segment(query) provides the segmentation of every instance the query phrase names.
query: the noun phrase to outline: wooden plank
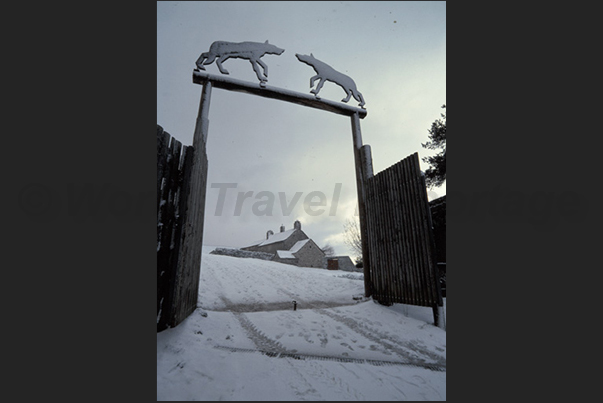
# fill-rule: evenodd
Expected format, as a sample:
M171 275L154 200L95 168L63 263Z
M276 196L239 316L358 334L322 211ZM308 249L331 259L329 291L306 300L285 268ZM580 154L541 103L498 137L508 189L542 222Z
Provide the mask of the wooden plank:
M379 280L381 277L382 265L380 253L380 245L382 241L380 233L381 223L381 211L379 203L380 197L380 193L379 180L378 176L374 176L371 180L373 189L373 199L370 205L371 214L373 218L371 226L367 228L367 232L372 240L372 245L374 245L374 249L370 249L369 257L369 261L371 269L370 271L372 292L375 299L378 299L377 295L380 295L381 291ZM367 204L367 210L369 207Z
M205 142L208 136L208 130L209 122L208 118L212 87L212 82L206 82L203 87L193 141L190 167L186 170L190 171L190 188L186 202L187 208L179 256L179 262L180 272L177 280L178 286L178 308L174 320L174 326L178 324L194 311L197 303L201 264L201 258L206 185L207 179L207 158L205 146Z
M388 209L387 193L387 184L384 175L380 174L378 179L379 193L378 203L379 209L379 248L379 254L380 276L379 281L381 293L381 297L384 302L389 302L388 293L387 275L389 270L389 266L391 262L388 255L388 251L386 245L388 238L388 227L389 223L386 213Z
M177 273L174 286L175 295L173 304L174 308L171 325L175 326L182 321L182 314L188 310L188 304L183 300L183 296L186 292L188 285L186 280L187 276L188 267L182 264L183 247L186 237L185 235L186 221L188 213L188 198L190 194L190 167L192 159L193 149L189 146L183 146L180 158L178 183L179 185L176 207L176 218L177 230L175 233L174 250L173 251L177 266Z
M394 224L392 215L394 207L393 202L393 192L392 192L390 175L391 169L386 169L382 175L384 195L384 207L383 214L385 221L385 237L383 245L383 249L387 263L386 267L385 280L387 295L387 301L391 303L395 302L394 282L394 278L397 262L393 247L392 247L395 235L393 225Z
M400 208L401 212L400 223L402 227L404 261L405 265L404 270L405 292L403 303L412 304L416 297L416 290L415 292L416 282L413 277L414 271L414 260L413 252L411 248L412 242L408 219L409 215L408 204L408 199L406 194L407 188L406 182L404 176L404 172L403 161L396 164L396 173L397 181L399 184L398 192L400 196Z
M421 263L421 249L418 240L416 211L412 184L413 176L412 167L408 156L403 162L405 182L405 188L406 198L408 202L408 214L407 223L409 230L410 239L412 251L412 263L413 261L412 271L415 283L415 288L416 294L414 304L416 305L425 306L424 295L424 289L425 285L421 273L422 266Z
M180 164L180 156L182 144L173 136L170 143L170 152L168 160L170 169L168 178L167 179L169 192L166 207L167 226L166 224L167 237L164 246L167 250L169 271L168 283L169 285L169 292L167 300L167 311L168 313L167 322L169 326L174 326L173 321L174 314L177 307L177 288L176 283L179 269L178 264L178 250L174 248L177 237L177 229L178 225L176 217L177 205L177 197L180 185L179 180L180 173L178 168Z
M405 248L407 256L408 267L406 271L406 278L409 283L410 295L406 300L408 304L416 304L420 299L420 284L417 277L417 257L415 241L412 224L411 215L411 199L408 184L408 179L407 158L399 163L398 170L399 177L400 177L402 204L404 215L403 219L405 239Z
M416 169L419 173L417 180L417 192L418 200L422 217L422 230L425 253L426 266L425 270L429 284L428 290L429 294L429 299L432 307L439 305L439 282L438 277L436 274L437 268L435 258L435 252L433 242L433 236L429 216L429 205L427 199L427 195L424 176L420 172L419 158L417 153L415 160Z
M418 235L418 239L417 239L420 250L421 268L420 272L422 277L423 285L423 299L426 306L432 306L430 289L431 285L429 279L429 263L427 257L428 254L426 234L424 228L424 213L421 201L421 193L420 182L421 176L418 161L418 154L414 153L411 157L410 161L412 172L412 180L414 203L413 202L416 220L416 231Z
M195 196L193 200L193 225L195 229L191 242L190 249L190 282L191 286L187 289L187 299L189 306L189 312L192 312L196 307L198 292L198 288L200 277L204 224L205 203L205 199L207 184L207 173L208 165L205 145L202 141L198 150L198 155L195 156L194 163L197 164L195 171L196 177L194 181L195 187Z
M385 196L384 191L383 175L378 175L377 180L378 197L377 199L378 225L376 229L378 236L378 245L377 250L378 268L377 275L375 279L379 292L378 291L379 301L387 302L386 287L386 283L385 279L389 263L383 246L386 241L386 220L384 216L384 212L386 208Z
M398 176L399 164L395 164L392 168L391 173L392 182L391 186L394 199L394 203L393 214L394 212L393 224L395 225L396 235L395 243L393 245L397 257L396 261L398 266L398 271L396 289L397 299L399 303L403 303L406 297L407 292L407 286L405 256L403 248L403 244L404 240L402 224L403 220L402 211L402 203L400 191L400 181Z
M396 255L394 246L396 234L394 226L395 222L394 215L395 206L394 199L391 174L391 169L387 169L384 173L383 177L385 186L386 196L386 208L384 212L386 220L386 241L384 245L388 263L386 278L388 297L388 302L392 303L397 301L395 289L396 274L398 267L398 260Z
M161 203L166 197L164 193L164 185L167 166L168 152L168 147L170 135L166 132L158 125L157 128L157 158L158 170L157 174L158 178L157 190L157 302L158 330L164 326L164 322L161 317L168 312L162 310L166 293L168 289L167 274L167 251L161 249L162 244L163 228L162 217L165 216L165 209Z
M370 282L374 294L376 285L375 284L378 276L378 272L380 265L378 256L379 246L378 230L379 226L379 214L380 212L378 204L378 197L377 177L375 176L366 182L370 183L371 195L370 203L367 199L367 215L370 215L370 221L367 221L367 236L369 240L369 261L371 269L370 274L371 277Z
M371 252L368 257L370 267L374 268L370 273L371 277L376 274L372 271L377 270L376 258L375 254L377 250L375 246L377 243L375 227L377 227L376 202L376 176L367 180L367 198L366 202L367 224L367 239ZM372 284L372 293L374 294L375 290L374 288L373 279L365 280L365 291L366 289L366 284Z
M430 280L431 269L429 265L429 255L427 235L425 229L426 219L425 221L424 208L421 196L423 189L421 189L421 177L418 158L418 154L416 153L411 156L410 162L412 171L412 180L414 203L414 208L416 220L416 232L418 235L418 244L420 248L421 268L421 275L423 283L423 295L425 306L432 306L433 304L431 289L432 289L432 283Z
M161 187L162 179L164 176L165 165L167 161L167 148L169 143L169 139L170 135L166 132L165 132L161 126L157 125L157 194L157 212L159 209L160 198L161 192Z
M410 247L412 251L412 260L413 264L412 268L412 272L414 288L414 299L413 304L418 305L423 305L422 298L422 286L420 274L420 262L419 251L417 243L417 238L415 230L413 212L413 202L411 182L412 181L409 163L409 158L407 157L404 162L403 167L404 171L406 199L408 212L407 223L409 235Z
M170 326L173 308L174 286L174 279L177 271L177 267L174 263L172 249L170 248L174 229L174 209L173 202L174 192L177 185L176 179L178 174L178 163L175 159L177 140L172 137L167 151L163 181L163 189L161 197L160 217L161 223L160 235L161 239L157 253L158 273L158 293L162 294L159 304L161 307L161 314L158 320L158 331Z
M374 226L374 220L375 218L374 213L375 209L374 204L374 176L367 179L366 184L365 182L366 198L365 204L366 210L367 236L367 239L370 250L374 250L375 240L373 231L371 230ZM372 252L368 257L371 267L374 267L374 255Z
M412 278L412 269L413 267L412 256L407 246L410 245L409 232L407 218L408 217L407 206L408 202L406 199L404 178L402 174L403 168L402 166L403 162L401 161L395 165L396 181L398 185L397 193L399 194L400 204L400 217L399 217L403 240L402 243L402 250L404 265L403 270L404 292L402 300L403 303L407 304L413 301L414 292L413 288L415 284Z
M345 104L323 99L319 99L312 95L288 90L267 85L263 87L258 83L244 81L221 75L215 75L195 69L193 70L193 83L198 84L203 84L211 80L214 87L259 96L266 98L275 99L330 112L347 116L352 116L357 113L360 119L366 118L367 113L366 109L358 108Z

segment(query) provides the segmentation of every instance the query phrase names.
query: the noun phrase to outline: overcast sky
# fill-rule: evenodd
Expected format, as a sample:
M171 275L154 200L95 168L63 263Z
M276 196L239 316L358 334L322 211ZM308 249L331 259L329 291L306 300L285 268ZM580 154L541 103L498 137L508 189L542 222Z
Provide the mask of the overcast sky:
M202 86L192 83L192 71L200 54L207 51L214 41L244 42L269 42L285 50L281 55L266 55L261 59L269 68L267 85L310 94L309 78L316 74L311 67L298 61L294 54L310 54L353 79L366 102L367 117L360 121L363 143L371 145L375 175L416 151L421 158L436 153L423 148L432 122L439 118L446 100L446 2L355 1L351 2L227 2L157 2L157 8L157 124L186 145L191 146ZM268 229L277 232L282 223L289 230L298 219L305 233L320 246L330 243L338 255L352 254L342 241L343 223L356 213L356 184L350 118L286 102L214 88L211 97L207 146L209 164L204 236L204 244L240 247L264 238ZM232 58L223 63L232 78L258 83L257 78L248 60ZM321 98L339 102L346 96L341 87L327 81L320 93ZM428 191L430 199L447 194L445 186ZM205 66L207 73L221 75L216 63ZM225 194L223 206L218 204L220 192ZM355 107L359 104L352 98L347 104ZM313 206L304 205L304 200L315 202ZM421 170L429 167L421 161ZM325 195L322 208L320 193Z

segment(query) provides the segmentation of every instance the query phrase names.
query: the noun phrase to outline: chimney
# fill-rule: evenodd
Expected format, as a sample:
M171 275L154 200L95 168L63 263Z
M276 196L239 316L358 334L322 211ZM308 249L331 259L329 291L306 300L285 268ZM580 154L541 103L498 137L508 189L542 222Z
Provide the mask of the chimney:
M299 220L296 220L293 225L295 229L301 230L301 224Z
M270 236L274 234L272 230L268 230L266 234L266 239L269 239Z
M285 226L282 224L280 228L280 232L284 232L285 230Z

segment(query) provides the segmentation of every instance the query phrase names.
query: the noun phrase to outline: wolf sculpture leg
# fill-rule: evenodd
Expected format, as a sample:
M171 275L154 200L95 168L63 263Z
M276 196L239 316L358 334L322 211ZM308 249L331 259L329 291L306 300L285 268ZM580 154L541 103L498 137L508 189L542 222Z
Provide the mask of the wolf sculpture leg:
M341 102L347 103L352 95L352 90L350 89L348 90L346 90L347 97L341 100Z
M326 81L324 78L320 77L320 81L317 86L316 89L309 91L317 96L319 92L323 86L325 81Z
M229 73L224 67L223 69L222 63L229 59L232 56L228 55L224 55L217 59L216 63L219 69L222 74L229 74Z
M260 63L259 59L258 61L251 59L249 60L252 65L258 79L261 83L263 83L267 81L266 77L263 76L259 68L258 63Z
M263 74L267 79L268 75L268 67L262 60L258 58L257 60L256 60L258 64L262 67L263 71Z
M359 106L362 107L365 105L365 102L361 93L357 91L356 92L352 94L357 101L359 102Z
M196 62L197 67L202 70L205 70L205 67L203 66L203 62L208 58L209 54L208 52L203 52L205 53L202 53ZM211 61L206 64L209 64L214 61L213 60L213 58Z

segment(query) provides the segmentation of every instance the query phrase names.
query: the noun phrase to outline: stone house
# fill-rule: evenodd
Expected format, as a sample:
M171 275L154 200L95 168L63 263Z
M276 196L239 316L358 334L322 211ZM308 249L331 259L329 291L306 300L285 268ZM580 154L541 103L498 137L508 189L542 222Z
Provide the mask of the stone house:
M351 272L363 272L363 268L357 268L349 256L330 256L325 258L325 263L323 267L329 270L339 270Z
M324 268L324 263L325 255L318 245L303 232L299 221L295 221L292 229L288 230L282 225L279 233L275 234L271 230L267 231L266 238L244 247L240 248L242 250L269 253L274 255L273 261L304 267Z

